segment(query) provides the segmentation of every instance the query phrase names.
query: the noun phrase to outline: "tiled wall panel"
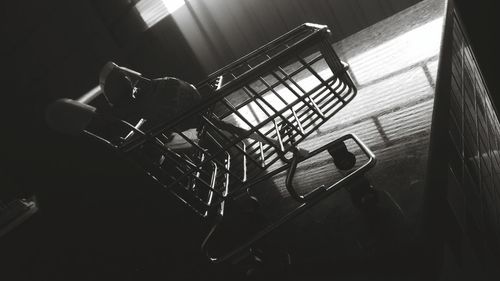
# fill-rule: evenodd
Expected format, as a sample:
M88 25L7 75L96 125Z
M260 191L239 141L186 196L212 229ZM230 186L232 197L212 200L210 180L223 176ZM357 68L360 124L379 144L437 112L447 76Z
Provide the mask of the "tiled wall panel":
M500 257L500 153L499 149L500 125L496 112L467 38L462 28L458 15L454 14L453 28L452 63L451 67L452 73L450 89L449 132L450 145L449 152L449 170L448 201L463 232L462 237L467 237L479 260L483 261L483 265L487 271L492 257Z

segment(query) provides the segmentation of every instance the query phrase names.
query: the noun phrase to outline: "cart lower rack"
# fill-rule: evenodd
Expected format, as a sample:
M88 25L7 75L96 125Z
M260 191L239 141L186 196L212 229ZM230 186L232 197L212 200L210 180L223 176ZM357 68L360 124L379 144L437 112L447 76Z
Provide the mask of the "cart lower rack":
M347 65L341 62L332 48L328 27L314 24L304 24L212 74L195 88L175 78L149 79L136 72L111 63L106 66L101 74L101 87L104 92L104 101L99 106L97 98L82 97L79 101L63 100L56 102L49 112L50 120L71 112L72 125L57 123L57 127L74 132L82 131L103 142L134 162L204 219L214 221L214 226L203 243L204 250L224 212L226 203L246 193L264 180L283 171L287 171L286 187L292 197L302 204L278 221L261 231L251 239L219 257L208 255L212 261L225 260L250 245L264 235L339 188L343 183L361 175L376 163L374 155L358 138L351 134L328 143L312 151L301 149L299 145L352 100L356 94L356 89L347 71ZM344 143L348 139L353 140L368 160L339 181L329 186L321 186L305 194L299 194L292 184L297 164L327 150L339 169L348 170L354 167L356 157L348 151Z

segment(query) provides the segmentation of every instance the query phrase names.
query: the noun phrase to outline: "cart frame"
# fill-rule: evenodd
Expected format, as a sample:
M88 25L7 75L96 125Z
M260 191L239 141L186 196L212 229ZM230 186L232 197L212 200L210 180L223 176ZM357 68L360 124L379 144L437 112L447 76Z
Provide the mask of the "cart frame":
M194 106L177 117L154 124L150 129L143 130L144 118L134 124L86 106L99 95L99 91L92 97L86 96L77 101L65 102L73 106L79 102L85 105L75 105L80 110L89 111L89 115L113 121L127 128L128 132L117 141L102 136L84 128L83 132L111 147L126 158L131 159L148 174L204 219L213 221L212 227L202 244L202 249L211 261L220 262L229 259L287 221L301 213L357 177L361 176L376 163L375 156L355 135L349 134L334 140L312 151L303 151L297 146L338 112L356 96L356 88L348 73L348 65L340 61L332 46L330 31L326 26L306 23L213 73L196 86L205 98L202 103ZM287 170L286 186L289 193L300 205L241 245L221 256L215 257L208 252L207 245L224 214L226 202L246 193L255 186L267 179ZM349 139L354 141L368 160L339 181L328 186L320 186L305 194L299 194L293 185L294 174L298 164L327 150L331 153ZM197 141L179 128L182 123L193 118L200 118L200 125L197 129ZM169 135L174 133L193 149L189 152L177 152L169 147ZM252 106L261 112L261 116L251 119L240 112ZM156 151L153 158L143 156L145 148ZM141 77L139 73L123 68L123 72L134 77ZM300 80L306 74L315 81L310 85Z

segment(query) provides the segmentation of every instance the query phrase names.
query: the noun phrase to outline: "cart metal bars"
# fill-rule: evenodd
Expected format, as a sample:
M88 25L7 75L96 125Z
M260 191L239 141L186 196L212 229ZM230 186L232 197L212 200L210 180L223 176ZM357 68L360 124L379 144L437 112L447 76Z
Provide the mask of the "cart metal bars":
M288 171L286 186L289 194L302 205L239 247L220 257L214 257L207 253L211 260L218 261L226 259L341 187L346 182L361 175L376 162L373 154L355 135L347 135L331 142L312 152L304 151L300 146L301 142L313 134L356 96L356 88L348 73L348 66L340 61L331 44L330 32L326 26L311 24L304 24L296 28L210 75L196 87L203 97L203 101L173 118L153 122L140 117L136 121L122 120L92 107L88 108L88 114L104 120L113 127L112 133L99 128L95 131L85 128L84 132L114 149L119 153L132 161L202 218L220 221L225 214L226 203L249 191L266 179L283 171ZM299 194L293 185L293 178L298 164L307 159L348 139L353 140L367 158L367 162L341 180L326 187L321 186L306 194ZM138 79L145 84L154 82L129 69L118 67L128 78L135 92ZM98 88L78 101L82 103L95 102L101 92ZM203 251L218 224L216 222L202 245ZM197 120L194 129L192 120Z

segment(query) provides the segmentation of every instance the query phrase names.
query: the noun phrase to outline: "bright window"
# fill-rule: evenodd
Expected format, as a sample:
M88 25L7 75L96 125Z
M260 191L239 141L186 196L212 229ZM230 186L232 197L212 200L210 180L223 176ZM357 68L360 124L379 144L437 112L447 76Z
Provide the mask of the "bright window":
M141 16L148 28L154 25L164 18L173 13L180 8L185 5L185 0L142 0L137 3L135 7Z

